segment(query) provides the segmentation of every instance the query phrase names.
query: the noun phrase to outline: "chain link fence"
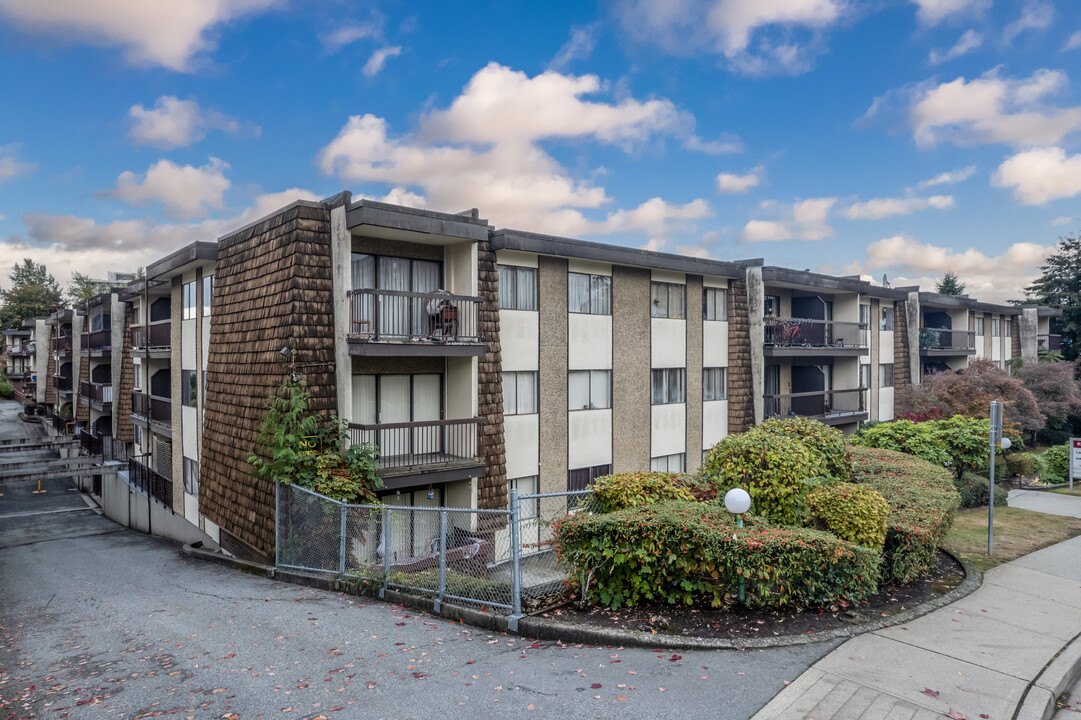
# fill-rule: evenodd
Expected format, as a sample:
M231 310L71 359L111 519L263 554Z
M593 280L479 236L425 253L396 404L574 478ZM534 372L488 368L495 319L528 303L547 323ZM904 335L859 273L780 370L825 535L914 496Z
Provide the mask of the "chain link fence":
M554 545L554 523L577 509L590 490L520 496L512 489L508 510L486 510L470 508L346 504L292 484L276 484L275 565L280 568L337 575L363 589L383 591L392 588L432 597L434 611L446 600L475 604L509 613L513 628L523 612L537 612L562 593L571 571L558 560Z

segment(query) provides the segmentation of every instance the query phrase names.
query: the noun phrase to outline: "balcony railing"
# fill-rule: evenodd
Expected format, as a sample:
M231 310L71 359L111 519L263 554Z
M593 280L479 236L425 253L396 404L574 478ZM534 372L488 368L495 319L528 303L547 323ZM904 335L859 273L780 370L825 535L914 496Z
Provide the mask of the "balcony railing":
M61 434L71 434L74 432L75 422L68 418L64 418L57 414L50 415L51 423L56 431Z
M1037 350L1041 352L1052 351L1056 352L1061 350L1061 336L1057 334L1039 334L1037 337Z
M954 330L943 328L921 328L919 334L920 349L943 351L955 351L963 353L975 350L975 331Z
M467 461L479 461L477 438L481 418L461 419L379 424L349 424L350 438L353 444L370 443L377 448L377 463L382 470L413 467L446 465Z
M70 352L72 349L72 336L60 336L52 338L52 350L55 352Z
M765 346L797 348L868 348L868 327L866 323L795 318L764 317L764 342Z
M867 413L866 396L867 388L850 389L769 395L764 395L764 418L791 416L818 418L840 418Z
M19 347L10 349L8 354L13 357L27 357L31 355L32 351L24 345Z
M480 342L478 311L482 298L452 295L448 293L422 293L388 290L362 289L348 293L351 310L350 338L376 342L434 342L475 343Z
M151 455L142 455L128 458L128 466L129 480L131 484L155 498L168 507L172 508L173 488L172 480L161 475L144 463L152 462Z
M90 400L105 403L109 403L113 402L113 386L109 383L98 383L86 381L80 382L80 394Z
M171 400L163 399L156 396L152 397L142 392L134 391L132 395L132 413L145 419L167 425L171 425Z
M72 378L68 376L56 375L54 378L54 385L56 390L68 392L72 391L73 384L72 382Z
M148 325L132 325L132 350L163 349L169 349L171 345L171 321L166 321Z
M98 351L111 350L111 330L101 330L82 334L82 349L87 349L93 351Z

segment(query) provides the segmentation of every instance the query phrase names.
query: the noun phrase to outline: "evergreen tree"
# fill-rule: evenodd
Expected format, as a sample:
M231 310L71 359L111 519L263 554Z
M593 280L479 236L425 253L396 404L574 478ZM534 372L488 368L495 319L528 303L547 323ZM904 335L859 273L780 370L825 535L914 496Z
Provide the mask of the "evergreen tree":
M941 280L936 283L936 292L943 295L947 295L956 296L964 294L966 288L966 284L959 281L957 274L952 271L947 271Z
M21 264L17 263L9 276L11 287L5 290L0 290L0 299L3 303L0 307L0 325L4 328L14 328L20 326L24 319L47 315L62 306L61 289L54 277L48 272L44 264L39 264L26 257Z
M73 304L83 302L103 293L108 291L111 286L107 283L93 280L88 276L77 271L73 271L71 279L67 287L67 291L68 301Z
M1078 358L1081 339L1081 234L1072 237L1062 237L1056 250L1042 267L1042 274L1026 290L1026 301L1062 309L1062 317L1051 319L1051 332L1061 334L1062 346L1061 353L1066 360Z

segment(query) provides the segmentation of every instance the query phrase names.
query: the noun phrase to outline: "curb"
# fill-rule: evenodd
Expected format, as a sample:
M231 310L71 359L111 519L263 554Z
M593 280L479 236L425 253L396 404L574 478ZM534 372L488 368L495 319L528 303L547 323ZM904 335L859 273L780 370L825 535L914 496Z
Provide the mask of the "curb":
M1055 713L1055 700L1081 677L1081 632L1072 638L1045 666L1037 677L1031 681L1014 715L1014 720L1048 720Z
M674 650L736 650L805 645L852 637L893 625L903 624L960 600L978 589L982 583L982 574L971 562L948 553L965 569L965 579L953 590L907 611L876 621L811 635L807 634L735 640L722 638L694 638L588 626L529 616L519 619L517 634L531 639L560 641L570 644L655 648L659 647ZM185 556L205 560L278 580L346 594L373 596L375 593L362 593L336 577L302 573L246 561L187 543L182 549ZM387 589L383 594L382 601L401 605L420 612L429 612L452 621L456 620L495 632L508 632L508 619L506 615L488 612L444 600L438 613L434 613L431 598Z

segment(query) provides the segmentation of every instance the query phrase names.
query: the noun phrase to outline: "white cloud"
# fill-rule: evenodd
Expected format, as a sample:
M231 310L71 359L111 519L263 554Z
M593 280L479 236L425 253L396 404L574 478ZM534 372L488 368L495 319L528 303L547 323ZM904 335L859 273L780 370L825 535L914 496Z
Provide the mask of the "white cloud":
M375 199L381 202L418 208L424 208L427 202L424 196L411 192L404 188L400 187L394 187L387 194Z
M968 17L982 15L991 5L991 0L912 0L917 6L917 17L923 25L934 26L943 21L962 17Z
M949 50L945 51L934 49L929 53L929 62L933 65L937 65L957 58L974 51L981 47L983 43L983 36L974 29L967 30Z
M1081 47L1081 31L1077 31L1071 34L1064 44L1062 50L1063 52L1075 50Z
M383 69L388 58L401 55L403 49L399 46L384 46L374 51L364 66L362 72L367 77L374 77Z
M128 62L138 65L162 66L177 71L191 70L193 56L213 49L215 45L210 32L225 23L246 15L264 12L281 0L187 0L177 3L127 0L0 0L0 12L12 26L29 33L45 35L67 41L80 41L99 46L117 46L123 49Z
M1055 247L1024 242L1012 244L999 256L991 256L972 247L961 252L920 242L908 236L899 235L882 239L869 245L864 259L845 266L842 271L848 274L870 275L877 278L887 271L893 286L918 285L931 288L946 269L956 272L967 285L967 293L984 301L1001 302L1021 297L1024 287L1040 274L1040 267Z
M229 164L212 157L207 165L198 168L190 165L178 166L165 158L150 166L142 180L130 171L122 173L117 180L116 188L99 194L104 197L114 197L135 206L141 207L159 203L163 206L165 214L171 218L187 219L205 217L211 209L222 209L224 194L232 183L223 175Z
M0 184L22 175L33 172L36 168L36 164L24 162L18 159L18 155L21 148L21 143L13 143L6 145L0 145Z
M1075 218L1068 216L1061 216L1054 219L1051 224L1055 227L1065 226L1075 221Z
M899 215L905 215L928 209L949 209L954 207L955 203L953 196L945 196L939 195L925 198L908 197L904 198L877 198L851 205L844 212L845 217L850 220L877 220Z
M970 178L976 171L977 167L973 165L953 171L947 171L939 174L927 180L921 181L912 189L915 191L921 191L933 187L941 185L953 185L964 181Z
M718 192L724 194L734 194L745 193L754 188L758 187L761 183L765 174L765 170L763 166L759 166L752 169L749 173L742 175L730 173L721 173L717 175L716 180Z
M598 211L612 201L602 185L575 176L538 145L543 140L568 139L599 142L628 149L668 135L687 142L693 138L694 119L665 99L637 100L630 96L612 103L581 98L603 91L598 77L563 75L549 71L532 78L493 63L477 72L460 95L445 109L431 110L420 117L416 134L393 137L385 120L373 115L353 116L316 158L323 172L353 182L376 182L408 192L420 192L430 206L449 211L481 206L496 222L556 234L575 235L635 231L659 232L673 223L679 227L709 211L704 199L678 206L655 197L632 210L612 210L603 221L586 216L585 211Z
M1049 3L1029 0L1023 9L1020 17L1006 26L1004 30L1003 39L1006 44L1010 43L1020 34L1029 30L1042 30L1050 27L1054 18L1054 7Z
M558 71L564 71L573 61L589 58L596 45L596 25L582 27L572 27L570 37L567 42L563 45L550 62L547 68Z
M869 122L899 111L903 114L917 144L925 149L946 142L967 146L1000 143L1023 146L1057 144L1065 136L1081 130L1081 106L1059 108L1046 103L1046 98L1064 90L1068 84L1068 75L1060 70L1039 69L1027 78L1001 78L997 68L969 81L962 77L940 84L930 81L917 86L899 89L878 97L858 123Z
M342 25L323 37L322 40L328 52L333 53L350 44L366 38L380 38L382 34L382 24L381 19L365 24L348 24Z
M781 216L781 220L751 220L745 226L740 238L741 242L766 242L792 240L813 241L833 237L834 229L826 222L830 211L837 202L837 198L813 198L796 202L790 206L784 206L771 202L763 203L762 208L778 211Z
M239 120L216 111L201 108L195 100L180 100L173 96L161 96L155 102L153 108L149 109L140 104L130 107L128 115L133 120L128 135L135 144L152 146L163 149L186 147L204 138L207 130L217 130L230 133L245 131L257 136L260 132L260 127L252 125L245 126Z
M1013 188L1013 199L1023 205L1041 205L1057 199L1073 197L1081 193L1081 154L1067 156L1064 149L1056 147L1029 149L1006 159L991 177L992 187Z
M636 40L657 45L668 52L681 55L697 52L717 53L724 57L732 69L749 74L799 74L810 69L816 56L824 50L823 33L849 16L858 5L848 0L671 0L667 2L652 0L618 0L614 10L625 31Z

